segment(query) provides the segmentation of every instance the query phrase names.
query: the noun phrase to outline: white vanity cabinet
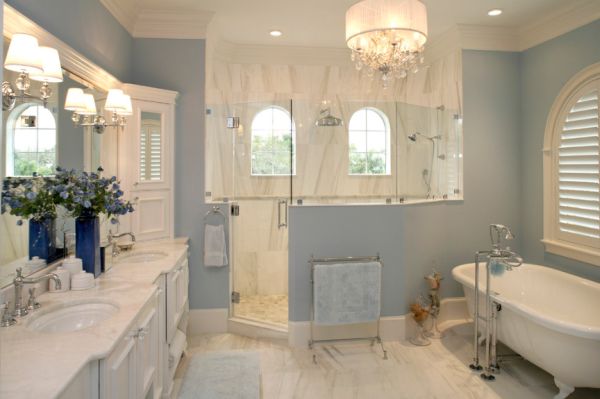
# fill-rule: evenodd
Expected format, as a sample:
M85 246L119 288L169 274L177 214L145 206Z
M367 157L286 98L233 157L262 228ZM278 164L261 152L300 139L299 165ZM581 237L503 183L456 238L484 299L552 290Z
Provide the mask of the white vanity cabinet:
M159 377L158 372L159 324L158 301L160 293L158 289L152 299L139 314L126 336L118 343L116 347L108 357L100 361L100 388L99 397L103 399L141 399L155 396L154 387Z
M167 275L167 316L167 341L171 342L174 337L175 332L182 317L185 312L188 298L189 271L187 258L174 270Z
M122 89L131 96L133 116L128 117L128 122L119 139L118 175L126 198L134 203L135 212L120 218L122 231L132 231L139 241L167 238L173 238L174 214L173 208L174 168L175 104L177 92L129 84L125 84Z
M178 364L183 350L185 350L186 342L186 333L185 328L178 330L181 320L187 318L188 308L188 301L187 297L188 293L189 275L188 259L183 257L173 270L162 276L165 287L165 339L162 345L162 353L163 357L161 370L163 374L163 398L169 398L172 389L174 372Z

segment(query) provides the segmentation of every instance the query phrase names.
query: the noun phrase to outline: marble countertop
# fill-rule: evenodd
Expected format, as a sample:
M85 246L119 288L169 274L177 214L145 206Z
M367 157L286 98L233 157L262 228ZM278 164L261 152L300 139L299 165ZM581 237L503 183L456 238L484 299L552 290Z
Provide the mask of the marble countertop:
M95 287L85 291L70 291L62 293L44 293L37 298L43 307L18 320L16 325L6 328L0 328L0 397L4 399L21 398L44 399L57 397L90 361L105 358L128 332L136 317L153 295L157 288L154 282L162 274L170 271L182 258L187 256L187 238L154 242L138 243L131 253L147 251L162 251L168 254L165 258L152 262L138 263L127 263L126 259L117 259L112 268L95 280ZM62 333L46 333L31 331L26 327L28 322L42 313L70 304L93 301L93 299L118 305L119 309L115 315L93 327L74 332Z

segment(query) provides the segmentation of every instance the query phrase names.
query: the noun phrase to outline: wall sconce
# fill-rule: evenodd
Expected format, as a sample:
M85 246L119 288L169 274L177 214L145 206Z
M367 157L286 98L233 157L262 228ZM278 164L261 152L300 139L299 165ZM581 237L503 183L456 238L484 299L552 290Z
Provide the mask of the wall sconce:
M4 111L12 110L16 104L17 98L24 102L24 99L30 99L41 100L45 107L52 94L52 90L49 86L49 83L57 83L63 81L63 77L59 54L57 50L53 48L39 46L38 41L35 37L26 34L18 33L13 35L9 47L4 64L4 67L8 70L20 73L15 82L16 89L7 81L2 82L2 106ZM34 96L29 93L31 83L31 79L43 82L40 91L39 97Z
M113 89L109 90L104 109L113 113L110 122L106 120L103 116L97 114L95 100L92 94L85 93L81 88L69 88L67 95L64 108L73 112L71 119L76 126L85 127L91 127L95 133L102 134L107 127L114 127L118 128L126 126L126 116L132 115L132 105L130 96L125 94L119 89Z

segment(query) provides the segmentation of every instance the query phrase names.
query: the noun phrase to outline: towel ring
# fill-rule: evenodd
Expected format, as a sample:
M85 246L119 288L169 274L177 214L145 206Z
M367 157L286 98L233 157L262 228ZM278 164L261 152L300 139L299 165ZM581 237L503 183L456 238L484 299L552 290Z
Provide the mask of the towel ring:
M214 205L211 210L208 211L205 215L203 219L205 223L206 223L209 217L213 215L217 215L223 218L223 222L225 223L226 219L227 219L225 215L220 209L221 208L217 205Z

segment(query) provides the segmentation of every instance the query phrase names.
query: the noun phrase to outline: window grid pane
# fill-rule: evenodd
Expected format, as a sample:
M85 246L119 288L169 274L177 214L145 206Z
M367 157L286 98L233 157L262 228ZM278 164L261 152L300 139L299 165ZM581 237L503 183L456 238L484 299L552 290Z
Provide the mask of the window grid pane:
M259 112L253 119L251 133L251 175L268 176L285 176L295 173L295 125L288 112L282 108L271 106Z
M349 128L349 174L382 175L388 174L389 166L389 129L385 120L385 116L381 111L371 108L364 108L355 112L350 119Z
M42 106L36 104L28 106L12 119L14 122L9 128L9 134L12 134L12 157L12 174L16 176L30 176L34 173L41 175L53 175L56 167L56 124L54 116L50 111Z

